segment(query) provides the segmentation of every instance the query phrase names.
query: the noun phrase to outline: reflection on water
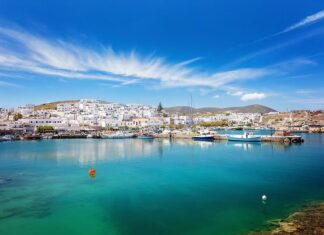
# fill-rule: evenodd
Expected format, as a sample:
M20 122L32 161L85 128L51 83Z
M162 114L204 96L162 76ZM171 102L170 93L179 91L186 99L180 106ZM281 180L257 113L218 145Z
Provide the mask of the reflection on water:
M286 151L291 145L272 143L256 143L217 141L212 142L206 141L195 141L187 139L170 140L168 139L143 140L135 139L120 139L113 140L105 139L101 140L95 139L91 140L87 139L82 140L57 140L21 142L2 144L2 156L9 158L13 158L18 157L24 160L54 160L58 162L71 161L77 162L82 165L90 165L100 161L122 160L151 157L156 156L162 159L166 150L171 150L174 148L185 148L189 146L203 150L218 147L229 149L234 148L241 149L248 152L256 151L260 151L263 147L267 147L273 149L281 151ZM15 144L15 148L10 148Z
M121 139L111 140L107 139L99 140L92 140L86 139L84 140L57 140L22 142L16 142L15 150L10 147L15 143L9 143L1 147L5 147L2 155L8 157L6 158L18 157L25 160L54 160L58 162L65 161L77 161L82 165L86 165L101 161L140 158L155 156L162 158L166 149L170 149L174 147L182 147L191 146L198 147L201 149L206 149L216 144L213 142L203 141L181 140L157 139L151 141L135 139ZM10 154L15 151L14 157Z
M240 148L244 150L245 151L253 151L257 148L261 148L261 143L259 142L252 143L251 141L251 143L243 142L229 142L231 141L227 142L227 145L231 147L232 146L236 148Z
M131 235L136 234L214 234L223 235L244 234L253 229L260 228L266 221L276 218L286 217L292 207L302 204L307 200L322 200L324 193L324 178L323 137L318 135L306 136L304 144L248 143L220 141L211 142L184 140L157 139L149 141L135 139L121 140L78 139L72 140L58 140L0 143L0 235L22 234L27 235L60 234L64 235L113 234ZM89 177L87 169L95 163L96 177ZM262 204L261 197L265 193L269 199L266 204Z
M172 143L175 145L186 146L191 145L199 147L202 149L205 149L211 147L216 142L210 141L195 141L188 139L180 139L176 140L172 140Z
M163 148L170 146L170 140L159 140L151 141L131 139L123 140L89 140L85 140L51 140L39 142L20 142L15 150L15 156L11 156L11 152L14 152L10 145L5 146L7 151L3 152L8 158L19 156L19 158L27 160L38 160L42 159L44 160L69 161L77 161L81 164L91 164L99 161L108 160L139 158L148 157L152 155L163 155Z
M56 148L55 154L58 161L63 160L67 157L78 160L82 164L86 164L93 163L97 161L109 160L120 159L126 159L138 157L147 157L154 153L153 152L157 150L156 145L159 143L154 143L146 141L137 140L133 140L92 140L89 142L85 141L81 144L77 142L73 143L72 141L64 150Z
M278 151L286 151L290 149L288 148L294 147L298 147L302 145L302 143L278 143L276 142L272 143L270 142L266 142L261 144L264 146L270 148L273 150Z

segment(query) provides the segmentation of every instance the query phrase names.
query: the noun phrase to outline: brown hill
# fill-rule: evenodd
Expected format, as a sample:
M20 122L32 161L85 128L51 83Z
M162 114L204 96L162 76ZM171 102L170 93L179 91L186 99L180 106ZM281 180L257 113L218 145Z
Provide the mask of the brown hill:
M266 106L255 104L256 105L251 105L238 107L234 107L222 108L213 107L193 108L192 111L194 113L223 113L227 112L246 113L267 113L277 111L273 109ZM174 106L176 107L171 107L165 108L166 111L172 113L176 113L189 114L191 108L188 106Z
M47 103L42 104L38 105L37 105L33 108L36 110L46 110L50 109L55 110L57 109L57 104L62 103L76 103L80 101L78 100L67 100L65 101L59 101Z

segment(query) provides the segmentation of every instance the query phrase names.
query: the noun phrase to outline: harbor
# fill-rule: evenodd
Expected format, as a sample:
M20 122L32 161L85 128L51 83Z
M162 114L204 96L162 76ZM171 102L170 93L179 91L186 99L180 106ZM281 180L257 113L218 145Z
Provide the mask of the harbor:
M289 143L301 143L305 142L301 135L299 135L292 133L284 131L281 131L269 130L267 131L271 131L275 134L271 135L259 135L260 139L256 141L259 142L266 142ZM159 138L180 139L191 139L198 133L187 131L176 131L174 132L170 131L169 133L165 133L157 134L156 137ZM212 131L205 130L204 132L207 133L212 133L208 135L208 140L216 140L227 141L228 139L228 135L226 134L218 134L217 131L212 130ZM204 140L202 137L200 140ZM237 132L240 133L242 132Z
M88 138L103 139L113 139L136 138L145 139L149 138L151 139L155 138L178 139L191 139L199 141L203 141L206 140L210 141L217 140L221 140L225 141L229 140L229 134L218 134L217 130L211 129L213 130L204 129L203 131L197 132L196 130L186 129L184 130L165 130L145 132L119 131L113 131L105 132L107 131L73 132L51 133L42 134L40 133L35 133L13 134L0 136L0 142L8 141L27 140L67 139L84 139ZM305 141L302 136L292 133L284 131L278 131L270 130L275 133L272 135L259 135L257 142L266 142L291 143L301 143ZM248 133L253 133L250 128ZM250 140L244 140L244 139L240 141L252 141ZM242 133L242 131L237 131L237 133Z
M183 139L155 138L151 140L136 138L112 139L79 138L8 141L0 143L0 164L1 168L0 181L1 192L0 207L0 230L2 234L36 234L44 234L57 229L57 223L69 231L60 234L90 234L96 226L96 235L118 233L125 227L143 234L176 234L193 231L200 234L249 234L250 231L263 230L268 221L283 218L296 211L307 202L321 200L324 192L323 157L323 134L301 134L305 141L301 144L292 144L226 141L196 141L192 139ZM89 174L94 170L96 175L90 177ZM267 198L264 202L263 195Z
M69 0L0 0L0 235L324 235L324 8L323 1L290 0L212 1L195 1Z

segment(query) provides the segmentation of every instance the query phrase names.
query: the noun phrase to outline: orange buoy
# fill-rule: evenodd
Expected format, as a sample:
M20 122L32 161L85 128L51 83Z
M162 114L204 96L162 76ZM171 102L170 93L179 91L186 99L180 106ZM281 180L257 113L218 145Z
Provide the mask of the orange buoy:
M96 172L94 168L90 168L88 172L90 176L94 176Z

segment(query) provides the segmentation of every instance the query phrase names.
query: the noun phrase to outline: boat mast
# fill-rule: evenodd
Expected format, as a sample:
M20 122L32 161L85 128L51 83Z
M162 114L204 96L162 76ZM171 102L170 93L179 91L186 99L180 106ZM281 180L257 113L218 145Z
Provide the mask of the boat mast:
M190 126L192 126L193 122L193 117L192 102L192 94L190 94Z

